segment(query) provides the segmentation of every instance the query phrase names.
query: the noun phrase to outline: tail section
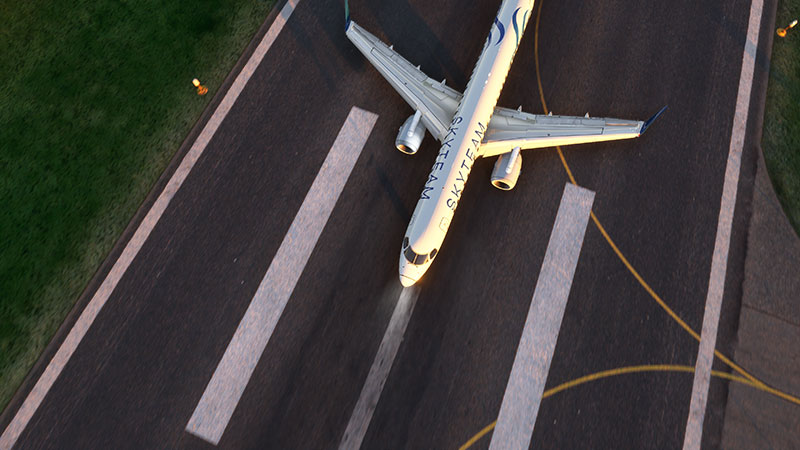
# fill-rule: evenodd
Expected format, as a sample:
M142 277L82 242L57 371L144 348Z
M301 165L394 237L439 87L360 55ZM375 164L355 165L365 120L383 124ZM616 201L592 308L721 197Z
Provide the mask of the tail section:
M351 22L350 14L349 9L349 4L348 0L345 0L344 4L345 14L345 32L349 29Z

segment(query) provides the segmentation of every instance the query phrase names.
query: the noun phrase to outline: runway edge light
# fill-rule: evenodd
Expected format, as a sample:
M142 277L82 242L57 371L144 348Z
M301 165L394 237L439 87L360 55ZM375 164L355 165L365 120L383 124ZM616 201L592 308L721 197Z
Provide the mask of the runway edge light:
M799 20L795 19L785 28L779 28L776 30L776 34L780 37L785 37L787 33L787 31L797 25L798 21Z
M197 88L197 94L200 96L207 94L208 90L205 86L203 86L199 80L199 79L195 78L192 80L192 84Z

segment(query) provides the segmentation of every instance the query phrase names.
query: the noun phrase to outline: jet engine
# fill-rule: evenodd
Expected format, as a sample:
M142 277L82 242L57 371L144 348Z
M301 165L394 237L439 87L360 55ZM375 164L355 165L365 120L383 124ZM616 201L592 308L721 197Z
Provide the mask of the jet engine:
M491 176L491 182L494 187L503 190L509 190L513 189L518 179L521 170L522 160L520 153L520 148L516 147L512 151L499 156L494 166Z
M413 155L417 152L424 137L426 128L421 121L421 114L418 110L416 113L408 118L400 128L395 142L397 149L404 153Z

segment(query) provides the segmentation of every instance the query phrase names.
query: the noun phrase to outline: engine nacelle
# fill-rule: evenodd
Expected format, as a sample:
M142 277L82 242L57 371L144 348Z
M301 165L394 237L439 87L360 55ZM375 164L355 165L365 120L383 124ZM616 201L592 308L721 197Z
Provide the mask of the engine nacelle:
M407 154L415 154L418 150L425 135L425 127L421 120L421 114L418 110L416 113L408 118L400 128L395 143L398 150Z
M494 166L491 176L491 182L494 187L503 190L509 190L513 189L517 182L521 169L522 161L519 146L510 152L502 155L498 158Z

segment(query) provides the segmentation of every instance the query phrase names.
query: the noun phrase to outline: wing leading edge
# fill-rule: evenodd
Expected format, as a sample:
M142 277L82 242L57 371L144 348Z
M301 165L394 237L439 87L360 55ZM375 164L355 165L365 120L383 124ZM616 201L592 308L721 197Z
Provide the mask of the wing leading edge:
M636 138L664 111L666 106L647 121L634 121L621 119L572 116L538 115L511 109L496 107L481 145L479 157L497 156L510 152L515 148L530 149ZM446 134L461 98L461 93L449 87L443 81L437 81L431 78L388 46L347 17L346 35L359 50L415 111L421 112L421 120L427 130L441 142Z

